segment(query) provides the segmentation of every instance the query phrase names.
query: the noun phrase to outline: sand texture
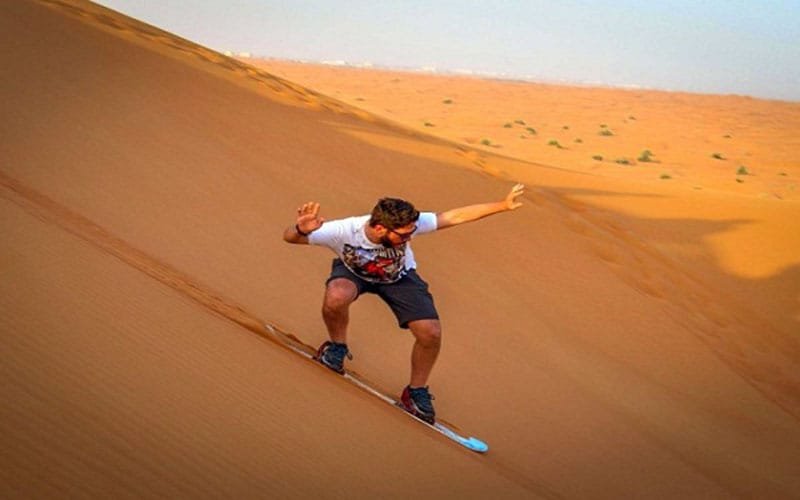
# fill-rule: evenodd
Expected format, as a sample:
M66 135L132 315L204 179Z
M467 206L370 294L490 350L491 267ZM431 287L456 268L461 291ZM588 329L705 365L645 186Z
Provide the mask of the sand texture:
M798 498L800 486L800 104L738 97L571 87L260 61L257 68L85 1L0 1L0 230L0 498ZM319 309L332 255L325 249L287 245L280 237L302 202L318 200L327 219L366 213L382 195L403 197L432 212L502 198L515 181L528 185L522 209L413 240L420 273L430 283L444 326L444 348L430 382L438 413L492 446L485 457L466 451L327 371L304 361L270 339L263 324L273 324L315 347L327 337ZM391 393L407 384L411 341L379 299L365 295L352 308L349 344L355 356L348 366ZM652 161L637 160L646 148Z

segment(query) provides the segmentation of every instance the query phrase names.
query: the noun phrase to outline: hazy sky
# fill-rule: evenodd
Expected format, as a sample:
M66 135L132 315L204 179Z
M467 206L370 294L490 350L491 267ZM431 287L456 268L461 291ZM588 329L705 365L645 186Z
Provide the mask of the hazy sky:
M800 101L800 0L732 0L618 1L452 0L99 0L102 4L219 51L250 52L257 56L314 61L342 61L408 68L434 67L440 70L466 70L497 73L540 80L645 87L698 92L727 93Z

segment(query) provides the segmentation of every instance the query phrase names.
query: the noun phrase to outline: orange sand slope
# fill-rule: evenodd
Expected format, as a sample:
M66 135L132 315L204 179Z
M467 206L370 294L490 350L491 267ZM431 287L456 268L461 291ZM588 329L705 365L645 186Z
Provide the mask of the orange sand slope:
M287 61L246 59L251 64L417 130L485 151L583 172L680 185L699 190L716 190L776 199L800 199L800 158L800 103L761 100L748 97L705 95L656 91L561 86L413 73L296 63Z
M472 134L456 119L453 136L405 127L396 116L379 116L295 84L87 2L21 1L0 3L3 71L0 75L4 120L0 121L1 320L0 497L73 496L343 498L407 497L460 498L797 497L800 493L800 369L796 200L786 184L780 198L728 187L708 173L701 190L684 183L638 178L515 154L507 148L475 148L456 139ZM285 245L280 237L300 202L318 200L327 219L366 212L380 195L405 196L427 211L501 198L517 178L532 186L519 211L414 240L421 273L430 283L443 319L445 343L431 382L439 413L490 443L490 454L480 457L457 447L341 380L264 339L262 323L274 323L314 345L326 338L318 307L331 256L322 249ZM406 384L411 340L375 297L363 297L352 309L350 366L389 391ZM596 126L594 115L581 119L573 91L562 93L571 127ZM495 114L494 104L514 107L513 91L507 98L479 101L472 113ZM481 82L461 80L451 83L456 97ZM796 166L784 165L789 182L797 175ZM792 104L769 104L791 115Z

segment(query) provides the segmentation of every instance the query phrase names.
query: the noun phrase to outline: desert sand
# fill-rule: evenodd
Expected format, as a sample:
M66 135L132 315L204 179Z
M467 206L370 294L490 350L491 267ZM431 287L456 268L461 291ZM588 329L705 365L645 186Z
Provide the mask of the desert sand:
M30 0L1 3L0 208L0 332L0 495L4 498L240 497L255 498L794 498L800 496L800 174L800 104L740 97L564 86L310 65L268 60L240 62L87 1ZM522 209L413 240L420 272L431 285L444 326L444 348L430 382L439 414L492 446L485 457L460 448L342 379L294 355L270 339L263 325L272 323L314 347L327 338L319 310L332 255L325 249L287 245L280 237L300 204L316 199L327 219L366 213L381 196L400 196L432 212L501 198L515 181L528 185ZM353 306L349 342L355 358L347 365L390 393L407 384L411 340L377 298L367 295Z

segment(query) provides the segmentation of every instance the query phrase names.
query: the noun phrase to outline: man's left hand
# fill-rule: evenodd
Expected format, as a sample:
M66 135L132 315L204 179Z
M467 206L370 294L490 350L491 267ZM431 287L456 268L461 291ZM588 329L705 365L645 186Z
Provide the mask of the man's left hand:
M505 199L505 202L507 210L514 210L522 206L521 202L516 199L523 195L525 187L523 184L516 184L511 190Z

